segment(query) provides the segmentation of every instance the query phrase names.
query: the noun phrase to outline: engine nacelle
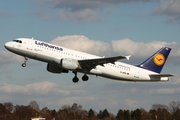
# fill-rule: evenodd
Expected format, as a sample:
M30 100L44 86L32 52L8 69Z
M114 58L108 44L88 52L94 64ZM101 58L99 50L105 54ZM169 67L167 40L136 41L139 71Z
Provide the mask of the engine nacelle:
M57 65L55 64L48 63L47 66L47 71L54 73L68 73L70 71L63 69Z
M63 69L74 70L80 68L80 66L77 60L75 59L67 58L63 58L62 60L61 58L60 65Z

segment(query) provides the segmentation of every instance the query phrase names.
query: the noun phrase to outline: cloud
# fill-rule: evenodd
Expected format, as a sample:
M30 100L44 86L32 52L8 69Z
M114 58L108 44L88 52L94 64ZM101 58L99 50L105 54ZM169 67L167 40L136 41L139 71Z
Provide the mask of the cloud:
M64 10L61 10L58 15L60 19L65 20L73 20L78 22L82 22L84 21L89 22L96 21L100 20L99 16L96 11L89 9L83 9L85 10L81 10L73 12Z
M166 83L164 83L164 86L157 85L156 88L152 88L149 90L149 94L155 94L160 95L158 94L163 95L168 95L179 94L180 92L180 86L179 88L180 82L180 77L178 76L173 76L175 77L171 77L171 78L168 85L166 87Z
M98 110L102 109L100 110L107 109L108 107L109 111L111 109L116 109L114 108L119 109L118 107L120 103L120 101L114 97L110 97L109 94L107 94L103 97L96 97L96 98L93 103L95 107L92 109L96 108L94 109L100 109ZM106 91L108 91L107 89Z
M122 55L132 55L137 58L148 57L162 47L167 46L172 48L173 49L173 53L172 51L171 56L178 57L180 57L180 47L179 49L180 44L172 42L173 43L169 43L161 41L153 41L148 43L138 42L134 42L134 41L127 38L120 40L112 40L111 43L107 43L100 40L91 40L88 38L82 35L68 35L66 36L58 37L51 41L51 43L55 44L69 48L77 50L94 54L102 56Z
M138 88L131 88L131 93L135 94L135 92L136 94L138 90L136 89Z
M3 67L8 65L12 63L20 63L20 66L24 61L24 57L13 53L9 51L0 51L0 57L1 55L0 60L0 67ZM40 63L36 63L34 62L28 61L28 66L36 66L40 65Z
M49 12L45 9L41 9L32 13L34 14L41 17L42 19L47 20L51 17L50 13L47 13Z
M84 91L79 91L79 89L83 86L79 85L69 86L64 87L48 81L43 81L43 82L28 84L24 86L11 84L1 83L0 84L0 90L2 94L2 92L5 93L13 94L15 93L24 94L33 95L31 94L45 95L49 94L60 95L79 94L82 94L83 92Z
M129 99L125 99L124 102L125 105L132 109L135 109L139 107L139 105L137 101Z
M70 95L74 96L81 95L86 95L87 93L88 92L84 89L87 88L82 84L64 85L59 85L52 82L46 81L42 81L44 82L29 83L31 84L23 85L10 84L4 83L0 83L0 91L1 93L12 94L18 94L16 93L23 95L48 95L46 94L55 95L59 95L66 96ZM74 99L75 99L75 97L71 97ZM72 98L68 98L69 100ZM82 90L83 89L85 90Z
M58 15L60 19L65 20L71 20L81 22L92 22L101 20L99 13L99 9L106 7L113 7L118 5L119 4L123 3L138 2L145 2L154 1L152 0L69 0L71 1L63 0L39 0L41 1L30 0L39 5L40 6L38 12L34 12L39 14L36 14L44 18L45 15L45 19L48 15L47 12L51 10L58 11ZM41 11L45 11L43 10L47 11L46 13Z
M0 10L0 18L3 17L8 17L13 16L11 14L1 9Z
M178 0L168 0L165 2L161 2L161 5L154 10L154 13L157 15L164 15L168 16L168 19L165 21L170 22L179 22L180 18L180 6L179 8L180 4L180 1Z
M151 90L150 93L153 94L153 93L156 94L172 94L176 91L174 89L170 88L163 88L159 89Z
M175 76L171 78L172 84L176 85L180 85L180 77L176 76Z
M102 0L104 1L100 0L91 1L87 0L69 0L71 1L63 0L47 0L43 1L45 3L43 4L50 5L54 6L54 8L63 8L67 10L76 11L84 9L95 9L100 8L105 6L109 6L116 5L122 3L137 2L145 2L154 1L152 0Z
M135 42L127 38L126 39L120 40L113 40L112 43L112 47L115 53L117 53L121 52L127 55L129 54L132 55L137 55L142 57L147 56L147 52L148 54L152 54L156 51L153 50L157 50L164 46L168 46L168 44L172 44L173 43L168 43L160 41L154 41L147 43L139 42ZM144 48L146 49L143 49Z
M73 96L75 97L70 97L62 98L62 99L58 101L58 103L60 106L65 105L71 104L76 102L77 101L82 104L92 102L94 102L95 99L97 99L91 96L81 96L83 97L77 96Z
M58 109L58 107L75 103L79 103L82 105L88 106L89 110L92 106L92 104L96 105L93 108L93 109L106 108L103 106L112 107L117 106L118 102L117 100L106 96L107 97L98 97L94 94L94 90L91 88L94 86L89 86L89 84L81 84L63 85L59 85L52 82L46 81L42 81L44 82L29 83L31 84L23 85L10 84L4 83L0 83L0 90L1 96L0 101L7 101L8 100L12 102L17 101L21 104L22 104L21 98L24 97L23 101L37 100L36 101L43 107L48 106L46 107L50 107L54 109ZM8 97L11 96L13 97Z
M5 66L3 65L7 65L13 62L22 62L23 60L23 58L21 56L13 54L14 53L4 51L0 51L0 57L1 55L0 60L0 67Z
M174 98L178 97L174 94L179 94L180 90L179 87L175 88L175 93L172 89L175 85L171 83L172 82L168 83L168 90L160 83L131 83L125 82L128 84L121 84L124 82L118 82L110 81L104 86L102 85L106 83L103 83L99 85L97 84L101 83L92 79L91 81L75 84L66 84L64 85L55 83L50 81L46 81L26 84L27 85L20 85L4 83L0 83L0 92L1 96L0 101L4 101L7 102L7 100L16 104L20 104L24 103L24 101L28 102L32 100L36 100L41 107L47 107L51 109L56 109L58 110L61 106L66 105L72 105L73 103L77 103L83 106L87 110L91 108L97 111L102 110L106 108L109 111L115 113L120 109L135 109L141 107L147 109L148 104L150 108L154 101L158 102L156 96L160 96L159 94L168 95L163 98L169 98L170 93L173 97L170 99L177 100ZM165 102L171 102L166 100ZM99 82L101 80L98 78ZM153 84L153 89L152 87ZM23 102L22 100L23 97Z
M110 54L111 51L110 46L109 44L99 40L100 41L96 40L91 40L86 37L82 35L70 35L68 36L68 35L66 36L58 37L51 41L51 43L55 44L69 48L81 51L95 54L99 55L102 54L100 55L105 55Z
M160 88L158 89L154 89L149 91L150 94L174 94L178 93L179 95L180 91L180 88Z

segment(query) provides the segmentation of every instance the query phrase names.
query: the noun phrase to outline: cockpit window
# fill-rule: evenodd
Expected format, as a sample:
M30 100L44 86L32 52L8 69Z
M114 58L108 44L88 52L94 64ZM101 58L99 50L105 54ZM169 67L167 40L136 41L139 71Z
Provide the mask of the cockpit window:
M20 40L12 40L15 42L22 43L22 41Z

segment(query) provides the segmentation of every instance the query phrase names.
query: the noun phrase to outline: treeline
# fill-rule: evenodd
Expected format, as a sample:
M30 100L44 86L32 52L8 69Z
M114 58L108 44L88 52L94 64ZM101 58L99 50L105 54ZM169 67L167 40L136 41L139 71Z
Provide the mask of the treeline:
M142 108L138 108L135 110L126 110L120 109L118 110L116 115L109 113L107 109L101 110L97 112L92 109L88 110L84 110L82 106L75 103L71 106L70 105L66 105L62 106L59 110L52 109L54 110L49 109L46 107L40 109L39 106L36 101L31 101L28 106L20 105L15 105L14 107L13 103L9 102L4 103L0 103L0 120L29 120L30 118L37 117L42 117L47 119L45 120L54 120L52 119L59 120L180 120L180 101L173 101L168 104L170 105L154 104L153 104L151 109L148 111Z

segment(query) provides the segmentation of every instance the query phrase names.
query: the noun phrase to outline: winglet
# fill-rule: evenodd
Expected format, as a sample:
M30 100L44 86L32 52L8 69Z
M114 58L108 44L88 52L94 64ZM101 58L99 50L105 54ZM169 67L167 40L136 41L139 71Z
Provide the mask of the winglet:
M129 60L131 56L132 55L127 55L129 56L125 56L127 60Z

